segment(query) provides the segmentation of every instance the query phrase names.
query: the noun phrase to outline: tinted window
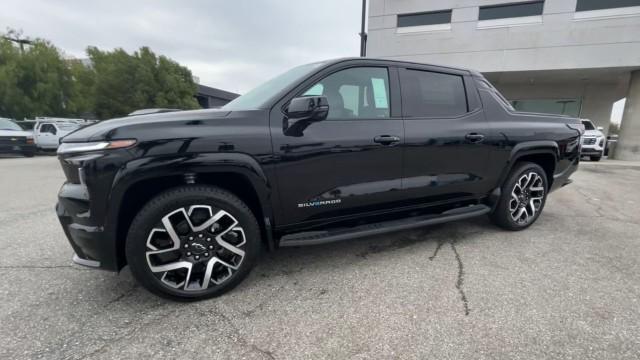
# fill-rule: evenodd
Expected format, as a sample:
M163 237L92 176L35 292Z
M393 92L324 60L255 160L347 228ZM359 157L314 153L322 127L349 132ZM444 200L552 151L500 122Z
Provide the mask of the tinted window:
M416 117L425 117L454 116L463 114L468 111L465 89L462 76L415 70L407 70L401 72L403 109L405 116Z
M487 20L518 17L542 15L543 9L544 1L537 1L533 2L511 4L480 7L479 16L479 20Z
M419 26L426 25L445 24L451 22L451 17L452 11L448 10L446 11L442 11L421 13L398 15L397 22L397 26L400 27Z
M372 67L359 67L339 71L328 76L312 86L302 96L326 96L329 103L329 111L327 120L388 118L390 116L388 72L386 68Z
M576 11L585 11L606 9L613 8L627 7L636 6L640 6L640 0L577 0Z

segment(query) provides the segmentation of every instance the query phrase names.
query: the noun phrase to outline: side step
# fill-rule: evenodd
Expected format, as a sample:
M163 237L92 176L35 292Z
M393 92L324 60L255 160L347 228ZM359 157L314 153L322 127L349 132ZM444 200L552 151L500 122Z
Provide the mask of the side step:
M323 231L312 231L286 235L280 238L280 246L284 247L322 244L355 238L369 236L410 229L480 216L489 213L491 209L485 205L473 205L465 207L449 210L437 215L423 215L397 220L393 220L345 228Z

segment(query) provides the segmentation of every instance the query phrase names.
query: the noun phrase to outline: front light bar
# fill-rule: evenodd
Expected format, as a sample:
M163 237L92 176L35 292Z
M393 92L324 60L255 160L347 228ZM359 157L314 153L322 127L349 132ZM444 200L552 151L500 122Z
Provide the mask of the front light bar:
M126 140L120 140L106 141L94 142L72 143L63 143L58 147L57 154L64 154L82 152L86 152L102 150L114 149L130 147L136 143L136 139L128 139Z

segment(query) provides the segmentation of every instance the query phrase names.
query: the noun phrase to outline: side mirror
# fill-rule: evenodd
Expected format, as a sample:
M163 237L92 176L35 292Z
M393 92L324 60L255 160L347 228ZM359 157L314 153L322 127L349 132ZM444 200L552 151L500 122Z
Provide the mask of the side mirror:
M597 128L598 131L602 131L605 129L603 127L599 126Z
M302 120L312 122L321 121L327 118L329 110L329 106L327 98L324 96L306 96L294 98L290 102L287 111L287 116L290 121L297 122Z
M299 137L303 136L303 131L314 122L322 121L326 119L329 111L329 106L327 98L324 96L304 96L292 99L286 111L286 115L283 122L283 131L286 136L290 136Z

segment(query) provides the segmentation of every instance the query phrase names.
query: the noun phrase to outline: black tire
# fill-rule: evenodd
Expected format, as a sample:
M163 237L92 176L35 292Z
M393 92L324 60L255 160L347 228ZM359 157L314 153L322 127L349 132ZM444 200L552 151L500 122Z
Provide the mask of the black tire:
M32 152L23 152L23 156L26 157L31 158L29 157L34 157L34 153Z
M138 282L151 292L166 298L182 301L202 300L220 295L232 289L246 277L256 262L261 246L259 225L250 209L238 197L227 191L216 187L195 185L175 188L162 193L148 202L135 217L129 229L125 247L126 257L132 273ZM220 245L232 243L229 239L223 237L233 235L232 239L244 239L244 243L232 247L245 252L242 257ZM190 263L190 268L179 268L162 273L157 270L161 266ZM170 222L170 227L180 240L177 249L163 220ZM194 215L199 215L204 219L198 234L192 231L197 223ZM151 264L164 256L173 257L165 264ZM216 234L218 222L223 223L220 236L225 241L221 242ZM202 275L202 281L192 281L191 274ZM215 284L216 271L222 273L220 284ZM221 260L238 267L233 270L229 265L223 266ZM207 270L211 278L204 287ZM157 236L158 240L148 247L148 243ZM148 255L155 249L164 253ZM214 222L216 215L227 213ZM165 278L167 274L171 278L175 279L173 283ZM187 256L188 249L193 249L194 253ZM181 286L178 282L181 277L185 278ZM174 222L182 216L183 221ZM190 244L191 248L182 248ZM212 270L208 271L210 262ZM166 244L165 248L158 244Z
M597 162L601 160L602 156L590 156L590 160L596 162Z
M532 225L536 221L543 209L545 204L548 191L548 183L546 174L543 168L535 163L527 162L522 162L515 165L501 189L501 196L494 210L490 215L492 222L502 228L513 231L517 231L525 229ZM529 176L532 172L540 179L542 191L529 191L529 195L523 195L519 194L516 188L517 183L525 176ZM524 204L525 213L515 221L513 214L518 215ZM512 193L518 194L518 201L513 199ZM536 185L538 185L538 181L536 177L531 176L532 181L536 181ZM517 204L516 211L512 210L514 202ZM532 188L539 189L540 185ZM540 196L542 200L537 200ZM526 220L522 220L526 216Z

